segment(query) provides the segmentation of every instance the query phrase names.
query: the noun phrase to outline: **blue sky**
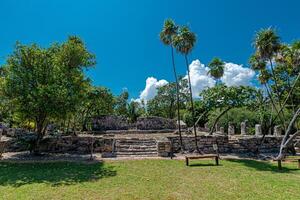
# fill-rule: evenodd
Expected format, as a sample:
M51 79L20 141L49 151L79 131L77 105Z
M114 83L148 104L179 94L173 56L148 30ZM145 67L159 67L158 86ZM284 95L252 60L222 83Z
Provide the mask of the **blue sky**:
M87 73L93 80L95 85L100 85L108 87L116 94L120 93L126 87L133 98L138 97L140 92L145 89L145 80L149 77L171 81L173 80L169 48L163 46L159 40L158 35L163 23L166 18L173 18L178 24L187 25L197 34L198 40L196 47L190 56L190 61L198 59L203 63L207 64L212 58L216 56L221 58L225 61L247 66L248 58L253 51L251 44L254 34L259 29L271 26L276 28L283 41L288 42L300 38L300 17L299 13L300 1L294 0L281 1L277 0L253 0L249 1L227 0L220 1L212 0L207 1L193 0L105 0L87 0L83 1L75 0L0 0L0 9L1 28L0 35L0 63L5 63L5 57L11 53L16 40L26 44L37 43L45 47L56 41L60 42L65 40L68 35L78 35L84 40L89 50L96 54L97 62L96 67ZM179 73L185 75L185 69L183 58L177 54L176 61Z

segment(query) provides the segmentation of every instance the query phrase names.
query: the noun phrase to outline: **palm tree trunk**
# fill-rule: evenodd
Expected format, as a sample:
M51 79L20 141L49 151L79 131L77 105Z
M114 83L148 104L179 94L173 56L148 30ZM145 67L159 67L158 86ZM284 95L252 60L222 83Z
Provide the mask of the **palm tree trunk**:
M197 137L196 126L195 122L194 105L192 93L191 81L190 76L189 64L188 61L187 54L185 54L185 58L186 66L188 74L188 78L189 90L190 99L192 114L192 119L194 132L195 140L195 145L198 152L199 154L200 152L200 151L198 147L197 141Z
M171 50L172 60L173 70L175 78L176 86L176 91L177 107L177 113L178 129L180 142L181 150L182 151L184 150L182 138L181 128L180 119L180 109L179 92L180 92L179 89L179 85L177 75L175 64L174 56L174 52L173 45L171 45Z

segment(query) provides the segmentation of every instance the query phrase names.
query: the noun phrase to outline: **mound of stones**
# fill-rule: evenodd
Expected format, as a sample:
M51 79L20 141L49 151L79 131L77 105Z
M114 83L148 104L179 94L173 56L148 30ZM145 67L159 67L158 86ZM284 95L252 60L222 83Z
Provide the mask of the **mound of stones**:
M93 123L92 123L94 132L95 131L99 131L114 130L128 130L129 126L129 124L126 118L121 116L111 115L106 115L104 116L99 116L93 119Z
M170 129L176 129L177 125L175 120L168 119L160 117L141 117L137 119L136 126L138 130L153 130Z

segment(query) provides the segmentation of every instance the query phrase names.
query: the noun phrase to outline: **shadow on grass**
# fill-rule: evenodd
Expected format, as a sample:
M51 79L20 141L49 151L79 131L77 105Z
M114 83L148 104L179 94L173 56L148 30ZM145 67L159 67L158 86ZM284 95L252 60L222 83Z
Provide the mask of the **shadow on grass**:
M19 187L26 184L43 183L50 184L51 186L70 185L76 184L78 183L96 181L102 178L116 176L116 172L111 166L107 166L102 162L90 164L79 163L65 162L41 163L16 163L0 162L0 186L8 186Z
M278 163L272 163L268 161L263 161L249 160L231 159L225 159L228 161L240 164L241 165L243 165L247 167L252 168L259 171L268 171L282 173L289 173L294 171L298 171L300 170L295 167L296 168L288 168L283 165L285 165L283 162L282 170L279 170L277 164Z
M192 163L194 164L189 164L190 167L203 167L214 166L217 167L222 165L218 164L220 165L216 165L212 163Z

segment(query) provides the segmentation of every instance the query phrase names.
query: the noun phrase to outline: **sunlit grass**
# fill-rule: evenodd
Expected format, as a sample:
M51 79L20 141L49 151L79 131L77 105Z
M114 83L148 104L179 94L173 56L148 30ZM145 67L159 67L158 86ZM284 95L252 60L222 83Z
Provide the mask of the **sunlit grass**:
M33 164L9 163L0 163L0 199L300 199L300 170L297 169L297 163L292 163L284 164L284 170L278 171L276 165L268 162L261 162L248 160L222 161L220 166L214 166L212 161L192 161L190 167L186 167L184 161L174 160L125 160L123 161L114 161L102 163L86 164L62 162L52 163L37 163Z

